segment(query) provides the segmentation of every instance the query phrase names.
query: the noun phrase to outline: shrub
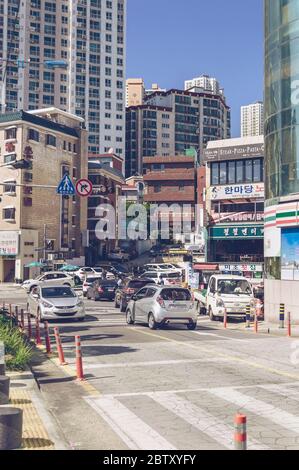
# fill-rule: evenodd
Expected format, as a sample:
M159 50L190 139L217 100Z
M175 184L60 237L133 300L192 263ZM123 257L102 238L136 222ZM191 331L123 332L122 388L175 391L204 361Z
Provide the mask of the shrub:
M24 370L26 366L30 361L32 357L32 349L26 340L24 336L16 327L11 325L10 320L4 317L0 317L0 338L4 343L6 359L6 365L8 369L13 370Z

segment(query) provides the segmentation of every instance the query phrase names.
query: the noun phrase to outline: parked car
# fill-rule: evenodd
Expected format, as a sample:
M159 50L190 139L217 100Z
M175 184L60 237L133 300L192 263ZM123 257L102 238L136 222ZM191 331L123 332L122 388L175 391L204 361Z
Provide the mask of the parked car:
M88 289L92 286L94 282L99 281L103 278L101 277L103 276L94 274L95 275L90 275L86 276L86 277L83 282L83 296L86 297Z
M102 268L116 276L129 274L129 269L123 264L118 263L114 261L109 261L111 262L104 262L98 263L98 265L92 269L97 270Z
M108 260L120 261L122 262L131 260L130 259L130 255L122 249L118 248L119 249L112 250L108 255Z
M177 272L181 274L183 273L183 268L180 267L176 265L168 263L151 263L153 264L148 264L144 265L145 272L146 271L172 271Z
M91 267L83 267L78 270L74 272L74 275L78 277L82 282L86 276L86 275L95 273L94 269Z
M83 300L76 293L71 287L56 285L51 286L47 283L34 287L28 297L27 308L30 314L40 319L40 321L63 319L70 318L77 319L80 321L84 321L85 317L85 309Z
M229 275L213 275L210 279L207 292L206 308L210 318L213 321L220 317L220 318L224 317L225 308L228 316L246 316L246 307L249 305L254 307L255 303L252 286L245 277Z
M194 300L191 293L188 289L177 287L168 287L146 286L133 295L127 306L126 313L126 320L129 325L136 323L147 323L150 329L156 329L164 324L173 323L178 323L185 324L189 330L195 330L197 326L197 320L198 316Z
M62 285L72 287L76 286L73 277L66 273L61 272L57 271L48 272L43 274L39 276L35 279L30 279L23 282L21 286L27 291L27 293L32 291L36 287L44 283L50 285L48 286L55 285Z
M127 306L129 301L134 294L141 288L147 285L152 285L156 283L153 279L143 278L139 278L137 279L127 279L122 285L117 288L115 295L115 307L120 308L121 312L125 312Z
M146 278L153 279L156 284L161 285L175 285L173 284L180 285L182 282L182 276L179 272L169 271L147 271L140 276L141 279Z
M115 293L118 286L116 281L112 280L105 280L101 279L94 282L93 282L91 286L88 288L86 295L87 299L97 301L102 300L100 299L114 300L115 296Z
M105 267L94 267L93 269L94 273L98 275L103 278L103 272L105 277L105 278L109 280L114 280L115 278L115 274L112 272L111 267L110 267L106 269Z

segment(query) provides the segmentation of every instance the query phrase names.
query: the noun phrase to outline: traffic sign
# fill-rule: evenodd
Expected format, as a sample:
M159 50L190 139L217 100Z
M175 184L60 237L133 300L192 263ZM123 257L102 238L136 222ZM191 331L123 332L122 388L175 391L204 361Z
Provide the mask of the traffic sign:
M76 191L79 196L83 197L87 197L92 193L93 187L91 181L90 181L87 179L80 179L76 184Z
M74 195L75 193L75 188L73 183L70 178L68 174L66 173L63 177L57 188L57 193L61 195Z

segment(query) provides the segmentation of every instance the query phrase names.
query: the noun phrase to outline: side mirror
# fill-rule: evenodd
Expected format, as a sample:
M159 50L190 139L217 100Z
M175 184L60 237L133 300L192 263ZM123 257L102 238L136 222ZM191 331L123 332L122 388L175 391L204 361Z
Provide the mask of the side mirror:
M134 295L130 298L134 301L137 301L138 299L137 295Z

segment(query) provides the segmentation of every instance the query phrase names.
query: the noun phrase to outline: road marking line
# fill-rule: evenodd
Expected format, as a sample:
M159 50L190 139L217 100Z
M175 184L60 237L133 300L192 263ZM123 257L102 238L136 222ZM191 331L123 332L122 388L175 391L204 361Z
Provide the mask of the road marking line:
M245 340L233 338L226 336L221 335L212 333L209 333L197 331L194 331L191 333L196 334L202 336L208 336L215 337L219 338L223 340L227 340L235 342L241 342L243 343L251 341L249 340Z
M299 401L299 389L298 387L298 391L291 389L285 384L275 385L268 384L266 385L259 385L259 388L281 395L287 398L289 398L295 401Z
M230 449L234 449L233 435L234 437L234 428L224 423L208 412L185 399L174 394L162 393L153 393L149 395L154 401L178 416L206 435L226 448ZM269 448L255 441L248 440L248 447L252 450L266 450Z
M209 348L211 349L194 344L182 341L177 340L157 334L152 333L148 331L145 331L141 328L132 328L132 331L136 331L142 334L165 341L173 343L178 345L195 349L205 352L210 354L219 355L219 357L224 357L231 360L233 362L238 362L245 365L250 366L254 368L261 369L266 371L277 375L294 379L299 381L299 375L290 373L285 371L264 366L264 365L234 356L227 354L222 351L219 351L215 348Z
M210 389L209 392L217 397L237 405L241 410L246 410L270 421L288 430L290 430L299 435L299 417L265 402L254 398L248 395L243 394L232 388L217 388L215 389Z
M131 450L175 450L177 449L152 428L117 400L113 398L102 398L94 399L90 397L86 397L85 399L90 406L94 408L97 412L107 423L112 429L123 441Z
M142 367L161 366L172 365L187 364L206 363L223 361L223 362L227 361L226 359L216 358L217 359L210 358L205 359L194 359L176 360L154 361L143 362L127 363L121 363L89 364L84 366L84 369L90 369L113 368L129 368Z

